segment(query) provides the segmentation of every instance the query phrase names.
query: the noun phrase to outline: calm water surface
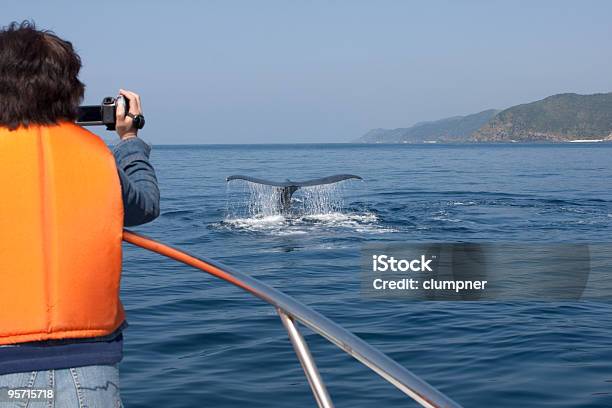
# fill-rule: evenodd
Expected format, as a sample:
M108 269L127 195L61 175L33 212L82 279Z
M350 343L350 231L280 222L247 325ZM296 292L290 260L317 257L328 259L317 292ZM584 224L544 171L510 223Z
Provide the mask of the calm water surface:
M359 252L364 243L397 241L552 242L610 243L612 228L612 145L560 145L422 146L408 145L292 145L155 147L152 157L162 189L162 215L153 223L135 230L236 268L296 297L368 341L466 407L612 407L612 306L608 303L582 302L547 303L409 302L401 299L373 300L360 295ZM314 401L286 335L274 310L227 283L126 245L122 294L130 325L126 333L125 357L121 366L123 399L127 407L267 407L314 406ZM337 173L352 173L364 176L365 182L345 182L333 197L341 211L288 219L277 216L254 218L247 211L243 188L225 184L226 175L245 174L278 180L315 178ZM304 331L337 407L413 406L403 394L320 337ZM297 202L309 199L297 193Z

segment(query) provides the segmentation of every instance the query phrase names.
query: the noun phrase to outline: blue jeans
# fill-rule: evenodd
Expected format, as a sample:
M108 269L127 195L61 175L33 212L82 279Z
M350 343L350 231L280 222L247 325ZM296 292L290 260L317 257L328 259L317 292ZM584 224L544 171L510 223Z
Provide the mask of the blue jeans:
M119 383L119 372L116 365L96 365L83 367L64 369L28 372L0 375L0 408L70 408L74 407L81 408L116 408L123 407L120 396ZM9 389L15 398L15 392L21 392L28 389L32 390L53 389L53 398L25 399L8 399Z

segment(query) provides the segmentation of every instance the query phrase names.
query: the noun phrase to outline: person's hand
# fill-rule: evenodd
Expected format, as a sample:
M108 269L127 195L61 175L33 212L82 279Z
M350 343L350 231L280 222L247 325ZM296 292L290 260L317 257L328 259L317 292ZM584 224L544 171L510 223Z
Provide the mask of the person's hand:
M125 105L120 97L117 102L116 113L116 131L122 141L137 136L138 130L133 125L133 119L125 114ZM129 102L129 113L135 116L141 114L142 114L141 104L139 95L127 90L120 89L119 94L125 97Z

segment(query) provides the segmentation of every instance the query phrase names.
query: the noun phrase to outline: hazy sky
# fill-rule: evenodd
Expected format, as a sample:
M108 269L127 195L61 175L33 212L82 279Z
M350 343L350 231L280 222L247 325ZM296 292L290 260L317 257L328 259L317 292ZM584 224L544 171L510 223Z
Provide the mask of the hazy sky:
M83 60L82 80L87 84L86 103L94 103L124 87L142 94L147 124L142 136L154 143L348 142L372 128L406 127L416 122L472 113L491 108L503 108L563 92L591 93L612 91L612 2L604 1L286 1L112 1L32 2L4 0L1 9L2 26L13 20L34 19L39 27L50 29L73 42Z

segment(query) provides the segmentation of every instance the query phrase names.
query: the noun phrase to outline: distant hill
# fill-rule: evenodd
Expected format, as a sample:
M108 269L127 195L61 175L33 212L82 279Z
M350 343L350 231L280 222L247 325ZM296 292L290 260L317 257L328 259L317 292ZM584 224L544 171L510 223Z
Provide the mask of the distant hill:
M612 140L612 93L605 93L589 95L580 95L572 93L551 96L539 101L515 106L499 112L490 122L473 134L473 141L561 141L607 139Z
M420 122L408 128L388 129L372 129L355 142L368 143L407 143L442 142L458 142L467 141L472 135L476 131L488 122L498 111L492 109L481 112L465 116L457 116L429 122Z
M372 129L355 142L368 143L412 143L437 142L530 142L549 141L553 142L589 140L601 140L612 141L612 93L604 93L589 95L580 95L572 93L565 93L551 96L539 101L514 106L501 111L489 110L470 115L452 117L431 122L421 122L407 128L389 129Z

